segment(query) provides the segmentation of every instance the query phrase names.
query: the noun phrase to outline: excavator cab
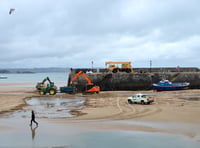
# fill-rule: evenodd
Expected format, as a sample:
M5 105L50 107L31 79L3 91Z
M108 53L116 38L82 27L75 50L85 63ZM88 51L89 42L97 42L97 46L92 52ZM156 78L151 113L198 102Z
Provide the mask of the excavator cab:
M38 82L36 86L36 88L39 92L40 95L46 95L44 94L49 93L51 95L55 95L57 92L57 88L54 84L54 82L50 81L49 77L45 78L42 82ZM47 80L47 84L46 82Z

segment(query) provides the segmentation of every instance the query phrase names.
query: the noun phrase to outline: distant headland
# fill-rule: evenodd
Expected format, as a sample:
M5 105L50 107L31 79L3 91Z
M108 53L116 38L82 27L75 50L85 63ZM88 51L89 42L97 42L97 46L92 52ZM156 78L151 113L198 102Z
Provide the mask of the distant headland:
M1 68L3 69L0 68L0 73L5 74L16 73L20 74L25 73L40 73L55 72L68 72L69 70L69 68L53 68L55 67L51 68L51 67L49 68L3 68L5 69Z

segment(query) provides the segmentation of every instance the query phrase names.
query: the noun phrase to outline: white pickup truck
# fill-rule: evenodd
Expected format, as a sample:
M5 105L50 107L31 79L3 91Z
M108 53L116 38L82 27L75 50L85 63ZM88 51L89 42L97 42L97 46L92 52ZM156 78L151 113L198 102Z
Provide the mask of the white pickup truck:
M145 104L149 104L153 102L154 102L154 98L144 94L135 94L130 97L128 97L128 102L129 104L138 103Z

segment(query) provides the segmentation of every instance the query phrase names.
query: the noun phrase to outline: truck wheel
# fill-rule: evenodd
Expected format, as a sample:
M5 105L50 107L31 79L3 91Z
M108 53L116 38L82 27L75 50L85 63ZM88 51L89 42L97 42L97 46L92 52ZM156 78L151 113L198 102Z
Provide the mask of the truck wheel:
M129 102L127 103L132 104L132 101L130 100L127 101Z
M39 93L41 95L45 95L46 93L44 91L40 90Z
M145 104L144 100L141 100L141 104Z
M55 95L56 94L56 90L54 89L50 89L49 92L50 95Z

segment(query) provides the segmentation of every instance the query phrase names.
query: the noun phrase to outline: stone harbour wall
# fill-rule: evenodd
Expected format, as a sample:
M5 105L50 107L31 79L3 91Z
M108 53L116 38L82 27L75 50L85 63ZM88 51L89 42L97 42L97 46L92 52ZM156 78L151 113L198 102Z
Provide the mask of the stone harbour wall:
M161 80L163 79L167 79L171 81L172 82L189 82L190 84L189 88L192 89L196 89L200 88L200 72L176 72L156 73L126 73L122 72L118 73L109 73L103 72L105 73L95 73L87 74L87 76L91 79L94 84L99 85L102 91L119 90L150 90L152 89L152 85L153 83L157 83ZM84 78L80 76L77 80L73 81L78 91L84 91L87 82ZM74 75L72 72L69 76L69 81L71 80Z

